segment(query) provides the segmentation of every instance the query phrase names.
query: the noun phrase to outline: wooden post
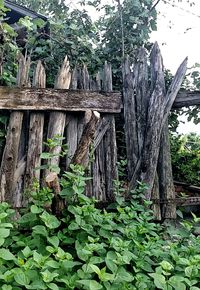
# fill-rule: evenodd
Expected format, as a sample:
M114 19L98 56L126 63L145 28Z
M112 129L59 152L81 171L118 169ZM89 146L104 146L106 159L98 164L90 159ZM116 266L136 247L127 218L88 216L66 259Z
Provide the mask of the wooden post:
M175 190L173 182L172 167L171 161L170 142L169 137L168 122L166 122L163 128L161 139L159 156L157 169L159 178L159 187L160 195L161 199L168 200L169 200L169 203L164 204L162 207L162 215L163 219L176 219L176 202L172 203L172 200L176 201L175 200L176 196L175 195Z
M151 194L155 178L159 152L161 135L163 127L166 121L174 101L179 90L186 72L187 64L187 59L181 64L177 72L167 93L165 93L165 84L164 79L163 64L161 54L157 43L155 43L151 53L151 69L152 81L151 90L152 92L149 98L148 108L147 115L147 121L145 131L145 135L143 148L142 153L136 167L130 183L130 189L134 188L136 180L135 178L139 176L139 180L140 180L148 185L148 189L146 193L146 198L151 200Z
M34 181L40 182L40 169L35 170L41 165L41 160L40 156L42 152L43 142L43 137L44 117L44 113L42 112L35 112L30 114L29 136L28 147L27 160L25 180L25 189L30 191ZM46 86L46 75L45 70L41 62L42 61L38 61L35 71L33 82L33 87L38 88L45 88Z
M148 75L147 58L145 49L141 48L138 52L137 59L136 63L133 65L133 69L131 71L131 65L129 57L126 57L123 66L123 96L124 110L125 128L126 144L128 167L128 176L129 182L135 173L137 174L134 178L134 183L133 187L135 187L139 178L139 173L136 169L138 168L139 164L139 160L142 153L144 141L147 115L147 111L149 95L148 79Z
M1 163L0 178L1 201L7 201L14 207L21 207L22 196L21 187L21 181L20 184L19 189L17 189L17 185L21 177L24 172L25 165L22 157L19 161L19 154L21 131L22 129L23 113L18 111L11 113L8 127L6 139L6 143ZM29 80L30 59L28 56L27 60L23 55L20 55L19 62L18 72L17 77L17 86L20 87L24 86L28 86Z
M105 165L105 172L106 190L107 198L109 199L113 199L114 197L114 185L113 180L115 180L118 178L117 167L117 148L116 139L115 124L115 120L114 115L104 115L105 121L106 119L109 124L109 126L106 132L104 137L104 141ZM107 92L111 92L113 88L112 87L112 70L111 65L106 62L105 62L104 66L103 75L103 90Z
M64 130L66 122L66 114L62 112L51 112L49 118L48 131L47 135L47 139L52 139L56 136L61 136L62 138L64 134ZM55 82L55 88L58 89L68 89L70 85L71 79L70 67L69 62L67 56L66 56L62 65L58 73L57 78ZM56 156L51 159L50 164L52 165L59 166L59 162L60 158L59 155L61 151L61 146L59 145L54 148L52 154L53 152ZM48 170L47 169L46 175L48 174Z
M99 120L100 116L100 115L98 112L94 111L95 112L91 112L90 119L85 127L81 138L77 149L71 161L72 164L79 164L85 167L85 169L88 165L89 160L88 159L88 149L94 137L96 130L96 126Z

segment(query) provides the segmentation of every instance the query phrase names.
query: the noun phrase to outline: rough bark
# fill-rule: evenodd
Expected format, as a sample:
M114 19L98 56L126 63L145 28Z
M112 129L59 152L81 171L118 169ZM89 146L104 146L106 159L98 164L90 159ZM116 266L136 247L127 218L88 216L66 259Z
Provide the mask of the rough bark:
M155 178L152 190L152 194L151 199L154 200L160 200L159 183L159 179L157 174L156 173ZM160 221L161 219L161 208L159 203L153 203L152 208L154 216L154 219Z
M95 112L92 112L90 121L87 124L84 130L76 151L71 161L72 164L79 164L87 168L88 164L88 160L89 161L87 157L88 151L94 137L96 129L97 122L99 121L100 116L98 112L94 111Z
M171 159L170 144L169 137L168 122L166 122L163 128L161 139L159 156L157 169L159 178L159 184L160 198L162 199L169 200L169 203L165 203L162 207L162 217L165 219L176 219L176 204L171 202L171 200L175 199L175 190L173 182L172 168Z
M117 150L116 139L115 124L115 120L114 115L104 115L105 120L109 123L109 127L105 134L104 139L105 164L106 165L105 170L106 192L108 199L113 199L114 197L114 180L118 179L117 164ZM112 70L111 66L112 65L105 62L103 74L103 90L106 92L111 92L113 88L112 87Z
M143 148L144 138L144 134L146 126L148 97L149 93L148 88L148 73L146 52L144 48L141 48L138 52L137 60L133 67L131 71L131 64L128 56L123 63L123 80L124 86L123 90L124 112L125 125L126 143L127 150L128 170L128 176L129 180L130 180L138 164L139 159ZM137 180L137 178L134 179Z
M56 136L58 136L63 137L64 133L64 130L66 122L66 114L62 112L51 112L49 118L48 130L47 139L52 139ZM55 88L58 89L68 89L70 85L71 79L70 67L69 62L66 56L62 65L58 73L57 78L55 82ZM48 163L52 166L59 166L60 155L59 157L59 155L61 151L62 144L59 145L52 149L51 153L55 154L56 156L52 158ZM47 169L46 174L48 174L48 170Z
M172 109L176 109L184 107L193 106L197 105L198 107L200 104L200 91L196 91L180 90L173 104Z
M29 137L28 145L27 162L25 180L25 189L30 190L31 190L31 187L35 181L39 183L40 181L40 170L39 168L41 164L41 160L40 156L42 152L43 140L44 115L44 113L36 112L37 113L33 112L30 114ZM46 86L46 75L45 70L41 62L42 61L38 61L35 71L33 82L33 87L38 88L45 88Z
M67 170L70 164L74 154L77 148L78 142L78 119L76 115L72 114L70 114L70 121L67 127L66 137L68 146L68 151L66 159Z
M33 110L42 111L47 110L52 111L70 111L75 112L80 111L84 111L88 109L93 110L98 110L99 112L112 113L117 113L121 111L122 106L121 97L121 93L101 93L82 90L76 90L78 91L70 90L42 89L26 88L19 89L17 88L0 87L0 109L17 110Z
M157 42L153 48L151 55L151 71L152 81L151 90L152 92L149 99L147 117L147 124L146 126L144 144L141 159L142 160L137 162L141 164L137 170L140 174L140 180L148 185L148 189L146 195L146 199L151 199L151 194L154 182L159 152L160 141L162 129L166 121L172 106L182 82L186 71L187 59L181 64L166 95L165 92L165 84L164 79L163 64L162 59L159 48ZM132 189L135 184L135 177L139 174L134 174L130 183L130 189Z
M15 172L19 167L23 169L24 168L24 161L21 155L19 161L19 153L21 137L22 125L23 117L23 113L18 111L11 113L7 132L6 141L4 152L2 158L0 174L1 190L1 201L8 201L14 207L21 207L21 203L22 197L21 190L22 182L20 182L18 189L18 182L21 178L21 175L16 175ZM19 87L28 86L29 80L30 58L26 58L21 54L19 58L19 63L17 77L17 86ZM22 170L18 170L18 173L23 174Z
M60 217L61 216L65 206L64 203L63 199L59 196L61 190L60 187L59 179L56 173L54 172L52 172L47 175L45 180L46 182L47 188L48 186L51 190L52 189L54 196L52 202L52 213L58 217Z

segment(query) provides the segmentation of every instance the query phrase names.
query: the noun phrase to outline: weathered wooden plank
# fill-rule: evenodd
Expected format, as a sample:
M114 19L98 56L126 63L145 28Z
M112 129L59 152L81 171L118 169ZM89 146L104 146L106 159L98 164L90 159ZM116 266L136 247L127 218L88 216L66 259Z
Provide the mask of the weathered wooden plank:
M0 87L0 109L19 110L36 110L71 111L85 111L86 109L95 110L102 112L115 113L120 112L122 107L121 97L121 93L115 93L111 92L107 93L101 93L89 91L81 90L70 90L48 89L42 89L24 88L20 89L16 88Z
M23 115L25 115L21 112L12 112L10 116L6 139L6 144L5 146L1 164L0 177L0 183L1 201L7 201L14 207L20 207L22 199L21 188L22 181L18 183L19 179L20 181L25 168L23 159L20 155L20 161L19 158L19 154ZM17 77L17 86L20 87L24 86L28 86L29 79L30 57L26 58L22 55L20 55L19 60L18 72Z
M89 121L85 127L81 138L76 151L71 161L72 164L79 164L87 168L88 164L88 153L89 147L94 137L95 132L96 130L96 126L99 120L100 116L100 114L99 113L95 111L96 112L91 112L91 116Z
M196 91L180 90L173 104L172 109L176 109L184 107L199 105L200 105L200 91Z
M147 105L149 97L148 79L148 75L147 58L145 49L141 48L138 52L137 59L131 71L131 64L128 56L125 60L123 67L123 78L124 86L123 91L124 109L125 131L127 152L128 168L128 176L129 180L130 180L135 170L142 152L145 135L146 124L147 114ZM135 177L135 182L137 179Z
M169 134L168 123L167 121L163 128L160 145L160 149L158 163L157 170L159 178L159 184L160 198L163 199L170 200L175 199L175 190L173 182L172 168L171 159L170 145ZM176 219L176 204L174 203L167 203L162 206L162 217L165 219Z
M71 163L71 159L72 159L75 152L77 148L78 142L78 119L74 114L70 114L70 121L67 127L66 137L68 146L68 151L66 161L66 165L68 169L69 164Z
M159 153L160 140L163 127L167 119L173 103L179 90L185 74L186 70L187 63L187 59L181 64L177 72L167 93L165 93L165 85L163 69L163 64L161 55L157 42L153 48L151 55L152 81L152 92L149 99L147 118L147 122L145 134L144 143L142 154L138 163L141 166L138 166L137 171L140 172L140 180L147 184L148 188L146 194L146 198L150 200L155 177ZM134 172L133 176L130 183L130 189L134 188L136 182L135 177L137 178L138 174Z
M105 150L104 145L105 147L103 140L102 140L97 148L94 153L95 159L92 165L93 180L92 181L93 197L94 197L98 200L103 201L107 201L106 192L106 184L105 169L106 165L105 160Z
M105 134L108 129L110 124L109 123L107 119L103 118L100 120L95 133L94 144L94 150L96 150L103 138Z
M159 190L159 179L157 174L156 173L155 178L152 191L152 199L154 200L158 200L160 199ZM153 213L154 215L154 219L160 221L161 219L161 208L159 203L153 203L152 206Z
M25 186L24 184L25 189L27 189L31 190L31 186L32 186L34 181L40 182L40 169L35 170L41 165L41 160L40 156L42 152L43 140L44 115L44 113L42 112L33 112L30 114L29 137L28 145L27 160L25 179ZM42 61L38 61L35 72L33 82L33 87L40 88L45 88L46 86L46 75L45 70L41 62Z
M0 176L1 196L1 201L7 201L13 205L11 206L16 206L20 203L19 198L17 198L13 195L14 191L14 187L16 183L15 176L15 172L17 164L18 158L18 153L22 126L23 114L22 112L18 112L11 114L6 138L6 145L4 151L2 160Z
M130 70L131 65L129 57L127 56L123 64L123 95L124 111L125 129L126 145L127 157L128 175L129 181L131 178L135 170L138 159L139 150L138 145L137 125L136 112L136 105L134 87L135 86L134 81L133 75L131 72L131 68ZM138 71L138 67L134 67L134 71ZM135 181L138 178L134 178Z
M160 140L163 127L166 121L170 111L173 103L182 83L186 71L187 63L186 59L181 65L178 70L166 95L164 87L165 86L162 59L159 48L156 43L152 52L151 63L152 67L154 67L156 78L154 81L155 83L153 92L150 98L148 113L146 132L144 146L141 176L141 180L149 186L148 188L146 197L149 199L151 198L151 193L155 176L159 153Z
M117 147L116 140L115 123L115 119L114 115L111 115L105 114L104 117L109 123L109 127L105 134L103 142L104 142L105 162L105 170L106 190L106 194L108 199L113 199L114 197L114 180L118 179L117 162ZM103 77L103 89L107 92L111 92L113 88L112 87L112 71L111 64L105 62L104 66Z
M51 112L49 118L48 131L47 135L47 139L52 139L56 136L58 136L63 137L64 133L64 129L66 124L66 114L63 112ZM55 83L55 88L63 89L68 89L70 85L71 79L70 67L69 62L66 56L62 65L58 73ZM49 164L52 166L59 166L59 162L60 158L59 153L60 155L62 145L62 141L61 144L60 144L51 150L51 154L52 153L56 155L50 160L49 159ZM48 173L48 169L45 173L46 176Z

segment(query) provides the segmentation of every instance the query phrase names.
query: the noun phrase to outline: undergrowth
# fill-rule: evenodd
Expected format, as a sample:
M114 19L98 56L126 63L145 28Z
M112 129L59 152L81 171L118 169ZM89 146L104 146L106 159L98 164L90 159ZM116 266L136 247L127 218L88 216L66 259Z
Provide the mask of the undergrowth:
M63 290L69 289L114 290L137 289L141 290L162 289L169 290L200 289L200 237L196 237L192 234L194 223L200 221L194 216L194 222L183 222L179 228L162 226L153 222L153 212L149 209L150 203L144 200L143 193L145 186L141 184L137 190L133 192L131 200L126 202L120 194L121 188L117 189L116 201L106 209L99 209L95 207L95 200L89 198L84 195L85 178L83 169L79 166L73 166L70 172L64 174L61 183L62 189L61 196L66 199L67 204L62 217L58 218L52 214L50 207L53 195L49 189L36 189L32 194L32 201L28 208L23 212L18 220L13 219L14 213L7 203L0 203L0 290L42 289Z

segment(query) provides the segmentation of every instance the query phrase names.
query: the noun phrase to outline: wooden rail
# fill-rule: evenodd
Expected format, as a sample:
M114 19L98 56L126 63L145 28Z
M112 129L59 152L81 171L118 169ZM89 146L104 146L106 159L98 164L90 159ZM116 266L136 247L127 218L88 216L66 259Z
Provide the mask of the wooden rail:
M192 106L196 105L200 105L200 91L196 91L180 90L175 100L172 108L175 109L179 109L177 108Z
M0 87L0 109L18 110L35 110L39 111L43 110L64 111L85 111L88 109L95 111L96 110L100 112L111 113L119 113L122 107L121 96L120 92L111 92L107 93L103 92L97 92L82 90L67 90L57 89L17 88Z

